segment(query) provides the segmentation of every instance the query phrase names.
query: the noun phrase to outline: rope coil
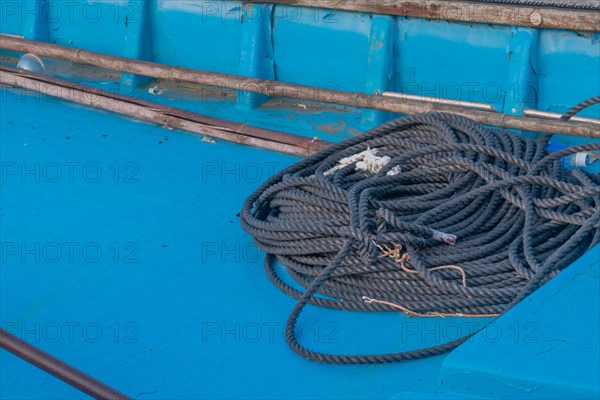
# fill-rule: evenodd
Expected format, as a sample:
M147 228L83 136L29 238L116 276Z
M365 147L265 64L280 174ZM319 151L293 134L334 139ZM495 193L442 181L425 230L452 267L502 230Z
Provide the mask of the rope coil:
M581 151L600 151L600 143L576 146L554 153L545 150L549 137L537 142L506 130L488 129L467 118L451 114L433 113L406 117L382 125L362 135L334 145L282 171L267 181L247 199L240 214L242 227L253 236L257 246L267 253L265 269L272 282L283 291L298 300L286 323L286 339L292 349L305 358L328 363L376 363L409 360L439 354L455 348L469 337L424 349L377 355L336 355L315 352L299 344L293 332L303 307L310 304L345 310L376 311L402 311L411 316L496 316L510 308L600 242L600 175L566 170L561 165L560 158ZM346 161L350 158L372 150L387 161L373 172ZM290 276L305 289L303 293L285 283L274 270L275 258L282 262ZM398 173L388 174L394 167Z

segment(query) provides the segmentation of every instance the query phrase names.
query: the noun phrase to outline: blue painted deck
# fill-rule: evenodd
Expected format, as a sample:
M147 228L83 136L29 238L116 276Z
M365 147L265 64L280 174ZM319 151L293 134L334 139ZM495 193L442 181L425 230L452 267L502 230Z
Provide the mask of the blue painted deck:
M32 343L138 398L404 398L475 394L481 396L518 398L542 386L555 384L556 365L588 374L565 376L561 394L593 398L598 396L598 285L598 251L594 251L474 339L450 355L402 364L370 366L321 365L303 360L289 350L283 338L283 326L294 301L271 286L262 270L262 257L239 226L236 215L244 198L267 176L293 162L296 158L222 142L212 144L200 141L197 136L140 123L58 101L37 101L34 96L18 97L4 89L0 125L2 266L0 270L1 325ZM422 347L453 338L481 326L487 321L453 319L410 319L399 314L350 313L310 307L301 321L303 343L330 352L385 352L393 349ZM79 392L2 351L0 355L0 393L3 398L80 398ZM493 390L483 386L478 376L490 376L490 369L498 376ZM519 364L519 387L513 384ZM543 389L539 399L555 392ZM518 355L527 354L527 365Z
M448 355L402 364L367 366L322 365L303 360L288 348L283 337L284 323L295 301L273 287L262 270L263 257L240 227L237 215L245 198L263 181L298 158L218 141L213 145L194 135L134 121L32 93L4 88L0 89L0 325L7 330L138 399L307 398L600 398L599 247L592 251L470 341ZM242 20L238 2L220 2L217 14L188 2L162 0L145 3L121 0L116 2L85 2L101 8L103 17L92 23L77 11L75 20L34 21L30 14L15 17L2 1L2 32L125 56L204 69L368 93L385 89L474 101L488 101L501 110L531 107L558 112L600 91L600 35L550 30L539 30L303 9L297 16L283 13L291 8L260 6L262 18ZM85 83L230 120L332 141L346 139L394 115L305 102L266 98L242 92L224 97L213 89L199 93L126 75L122 78L74 79ZM424 347L465 335L491 321L453 318L413 319L394 313L349 313L308 306L301 319L301 342L320 351L365 353ZM0 352L0 399L81 399L82 394L5 352ZM583 140L558 136L553 141L574 144ZM581 114L600 118L599 105ZM160 97L147 92L155 85L166 90ZM135 9L139 18L122 22ZM534 87L533 98L521 89ZM66 1L52 1L65 9Z
M317 364L303 360L288 349L283 337L283 327L294 300L272 287L262 269L262 256L251 244L251 239L243 232L236 217L246 196L269 174L296 160L291 157L221 142L214 145L200 141L197 137L62 103L37 103L29 96L24 103L11 97L2 106L0 156L5 166L13 162L24 166L75 163L97 162L103 175L96 184L93 173L75 174L72 184L66 173L57 183L36 182L34 176L6 175L2 185L2 243L17 243L20 254L6 255L0 271L2 324L33 343L134 396L143 392L139 398L274 398L391 397L401 391L419 391L434 384L442 359L437 358L404 365L345 367ZM400 315L366 314L356 317L330 310L310 309L302 325L304 342L322 349L387 351L390 347L423 345L419 334L411 333L404 341L397 335L405 319ZM4 352L0 353L2 398L76 398L80 394ZM55 242L64 250L69 242L76 242L73 263L65 253L55 263L51 247ZM40 243L40 253L31 254L21 251ZM67 109L69 118L59 122L54 117ZM121 172L117 183L112 168L117 163ZM69 323L76 322L73 339L69 338ZM102 258L95 262L95 248L102 249ZM60 328L60 338L54 343L56 327ZM389 325L389 332L378 332L381 326ZM39 338L24 330L40 331ZM115 262L115 246L122 250ZM90 244L89 256L82 250ZM52 179L49 168L44 177Z

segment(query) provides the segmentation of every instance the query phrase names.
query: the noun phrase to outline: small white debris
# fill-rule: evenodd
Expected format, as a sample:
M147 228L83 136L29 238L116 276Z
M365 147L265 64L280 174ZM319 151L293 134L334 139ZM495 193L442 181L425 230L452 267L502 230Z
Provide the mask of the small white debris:
M304 104L300 104L302 103L298 104L298 107L303 108L301 109L307 110L307 106Z
M165 92L164 91L164 90L159 88L156 85L148 89L148 92L153 95L160 95Z
M401 173L401 167L398 165L397 165L392 168L392 169L388 171L386 175L390 176L394 176L400 173Z
M201 140L202 142L206 142L212 144L216 144L216 141L211 138L210 138L206 136L204 136Z

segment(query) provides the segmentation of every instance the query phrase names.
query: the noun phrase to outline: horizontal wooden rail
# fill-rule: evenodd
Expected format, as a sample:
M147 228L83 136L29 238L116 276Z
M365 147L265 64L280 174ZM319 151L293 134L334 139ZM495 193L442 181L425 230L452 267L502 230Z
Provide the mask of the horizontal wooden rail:
M389 15L454 21L542 28L549 28L595 32L600 30L600 12L588 10L578 10L570 8L556 8L548 6L538 6L538 7L469 1L436 0L294 0L241 0L247 3L262 3L331 9Z
M42 93L44 96L55 97L128 116L136 119L158 124L165 127L181 129L189 132L227 141L298 156L307 156L330 145L330 142L287 133L269 130L215 118L168 106L114 93L68 81L6 67L0 66L0 83Z
M495 112L471 109L443 104L403 99L353 92L326 89L282 82L172 66L120 57L84 50L3 35L0 35L0 48L67 60L73 62L162 79L242 90L268 95L301 99L340 105L406 114L413 114L431 112L447 112L465 116L485 125L523 130L600 138L600 128L592 124L568 121L558 121L541 118L509 115Z

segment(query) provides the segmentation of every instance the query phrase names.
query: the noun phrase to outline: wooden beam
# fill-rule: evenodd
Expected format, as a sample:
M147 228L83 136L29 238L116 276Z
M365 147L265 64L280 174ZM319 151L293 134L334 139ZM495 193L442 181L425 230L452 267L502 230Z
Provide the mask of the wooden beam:
M211 117L172 107L106 91L88 86L46 76L6 67L0 66L0 83L10 86L14 86L41 93L45 96L54 97L131 117L136 119L161 125L170 128L176 128L193 133L231 142L303 157L310 155L330 145L330 142L314 139L292 134L264 129Z
M72 62L153 77L155 78L242 90L273 96L301 99L312 101L405 114L414 114L432 112L444 112L462 115L482 124L504 128L600 138L600 128L592 124L569 121L559 121L533 117L517 116L488 111L468 109L462 107L424 101L408 100L391 97L336 90L330 90L314 87L282 82L172 66L120 57L74 48L28 40L0 34L0 48L67 60Z
M595 32L600 31L600 11L578 10L570 8L555 8L548 6L534 7L530 6L499 4L471 1L429 0L391 0L387 1L379 0L272 0L268 1L242 0L246 2L331 9L378 14L453 21L482 23L541 28L550 28L570 30Z

